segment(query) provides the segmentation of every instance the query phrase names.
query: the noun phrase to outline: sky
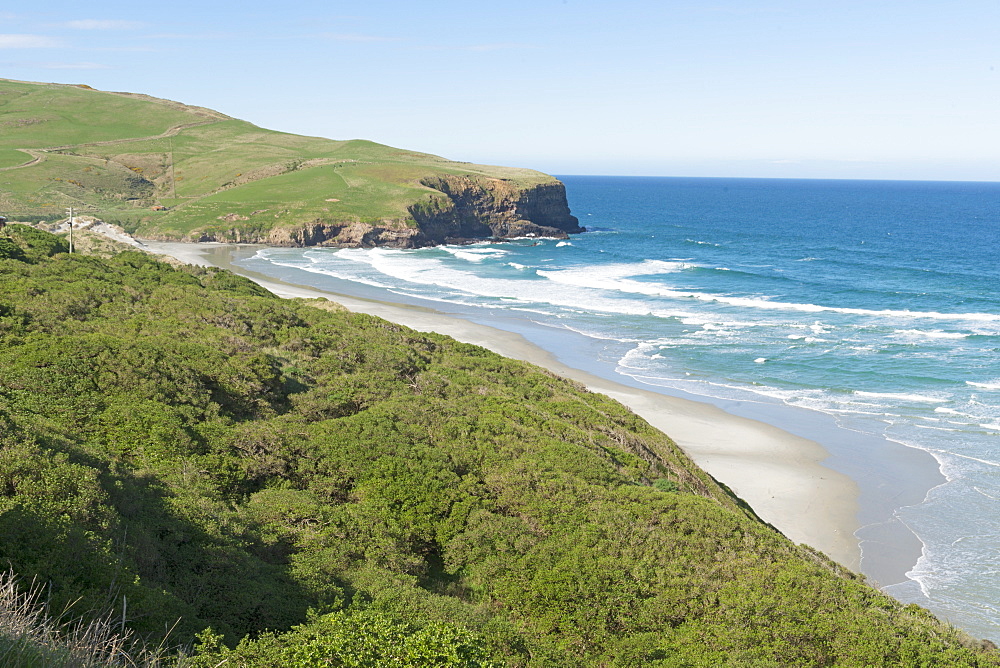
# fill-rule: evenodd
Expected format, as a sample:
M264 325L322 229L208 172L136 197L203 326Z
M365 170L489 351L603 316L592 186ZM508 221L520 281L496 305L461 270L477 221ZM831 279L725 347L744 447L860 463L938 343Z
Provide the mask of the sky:
M48 0L25 9L0 9L0 77L20 80L87 84L102 90L137 92L211 108L274 130L339 139L361 138L463 161L528 167L555 174L954 180L1000 180L1000 0L902 1L639 1L543 0L395 2L174 0L160 3Z

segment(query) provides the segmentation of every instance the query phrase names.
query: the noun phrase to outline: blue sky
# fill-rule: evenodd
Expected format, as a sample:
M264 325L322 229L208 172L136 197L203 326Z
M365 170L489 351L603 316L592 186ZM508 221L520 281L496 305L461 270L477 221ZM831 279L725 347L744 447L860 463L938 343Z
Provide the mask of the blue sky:
M0 76L21 80L84 83L100 89L139 92L212 108L272 129L339 139L362 138L466 161L530 167L557 174L1000 180L1000 1L844 1L676 2L557 0L366 2L72 2L52 0L30 9L0 10Z

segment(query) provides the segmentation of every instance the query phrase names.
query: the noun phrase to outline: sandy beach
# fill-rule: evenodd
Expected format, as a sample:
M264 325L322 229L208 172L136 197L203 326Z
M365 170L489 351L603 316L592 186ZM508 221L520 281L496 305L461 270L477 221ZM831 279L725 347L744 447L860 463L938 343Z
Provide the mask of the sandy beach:
M821 464L830 454L817 443L757 420L732 415L711 404L674 397L617 383L561 363L552 355L517 334L471 322L425 308L368 300L278 281L232 265L229 261L231 245L145 242L150 251L170 256L187 263L226 268L249 278L283 298L328 298L353 311L371 314L422 331L444 334L461 341L482 346L503 355L533 363L619 401L675 440L695 462L750 504L761 518L775 526L794 542L811 545L853 571L860 567L860 544L854 534L858 529L858 485L849 477Z

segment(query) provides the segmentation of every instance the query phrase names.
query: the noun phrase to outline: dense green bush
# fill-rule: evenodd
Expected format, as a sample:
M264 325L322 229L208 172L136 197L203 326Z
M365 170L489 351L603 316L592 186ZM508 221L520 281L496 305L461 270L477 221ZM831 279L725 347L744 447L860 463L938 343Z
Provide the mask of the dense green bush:
M269 668L275 666L291 668L324 668L328 666L393 666L419 668L458 666L470 668L485 668L501 665L490 659L483 639L465 629L447 623L431 622L419 628L375 611L350 612L342 611L317 617L285 634L268 633L254 640L244 640L232 651L221 643L221 637L208 631L199 635L198 656L191 664L193 668L213 668L222 664L244 668Z
M380 665L784 665L996 665L996 656L919 610L899 604L764 524L685 457L670 440L617 403L528 365L438 335L425 335L372 317L276 298L245 279L209 268L176 269L133 251L105 260L58 252L58 241L34 232L10 237L22 251L0 259L0 557L24 578L49 582L51 604L114 612L145 637L185 646L203 629L200 661L205 665L342 665Z
M12 259L26 262L28 259L23 249L15 242L11 239L0 237L0 259Z
M11 242L19 247L24 256L11 258L35 262L43 258L47 258L59 253L67 252L69 248L67 241L54 235L36 229L28 225L22 224L9 224L3 229L3 233Z

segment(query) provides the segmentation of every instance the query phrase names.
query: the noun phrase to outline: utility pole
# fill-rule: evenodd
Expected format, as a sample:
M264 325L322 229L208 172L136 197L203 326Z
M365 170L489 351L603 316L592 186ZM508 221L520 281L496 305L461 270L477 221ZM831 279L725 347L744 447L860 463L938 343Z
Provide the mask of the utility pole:
M172 144L172 137L168 137L169 147L170 173L170 180L172 196L175 200L177 198L176 189L176 180L174 168L174 154Z
M74 246L73 239L74 216L74 212L72 207L68 208L70 231L69 253L73 253Z

